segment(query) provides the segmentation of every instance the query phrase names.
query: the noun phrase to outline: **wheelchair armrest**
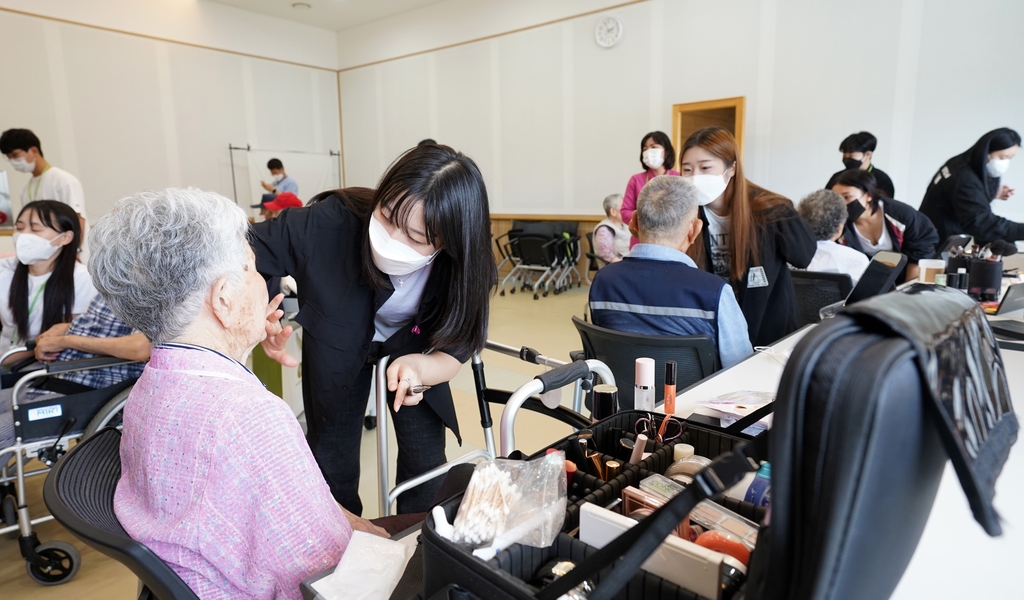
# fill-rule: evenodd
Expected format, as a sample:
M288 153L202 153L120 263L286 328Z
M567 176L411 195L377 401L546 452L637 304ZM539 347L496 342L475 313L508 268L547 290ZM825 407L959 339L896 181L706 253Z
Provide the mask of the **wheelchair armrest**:
M576 350L574 351L570 351L569 355L571 361L576 362L574 361L584 360L586 359L585 352L582 350Z
M69 361L54 362L47 364L46 370L48 374L52 374L88 370L106 367L134 364L140 362L132 360L109 356L98 357Z

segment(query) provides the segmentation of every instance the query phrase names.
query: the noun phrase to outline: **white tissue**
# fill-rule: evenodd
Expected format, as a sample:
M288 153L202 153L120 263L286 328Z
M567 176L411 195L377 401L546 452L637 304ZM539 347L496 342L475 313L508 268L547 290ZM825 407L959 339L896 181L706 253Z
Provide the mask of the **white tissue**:
M355 531L338 566L332 574L314 583L312 587L327 600L388 600L402 576L414 549L408 545L360 531Z

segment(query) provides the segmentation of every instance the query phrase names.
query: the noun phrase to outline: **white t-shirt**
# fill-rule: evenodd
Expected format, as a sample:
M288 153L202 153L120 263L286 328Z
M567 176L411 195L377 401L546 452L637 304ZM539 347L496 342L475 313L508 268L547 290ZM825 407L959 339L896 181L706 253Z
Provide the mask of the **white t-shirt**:
M22 207L29 202L40 200L54 200L70 205L82 218L86 217L84 205L84 194L81 184L78 179L68 172L50 165L39 177L32 177L23 189L21 195Z
M12 339L17 339L15 322L9 303L10 287L18 261L14 256L0 260L0 321L2 328L0 335L0 353L5 352L12 347ZM74 271L75 299L72 309L72 315L84 314L97 292L85 265L76 262ZM36 276L30 274L28 295L30 308L33 300L39 292L38 299L29 315L29 339L33 339L39 335L42 324L45 291L40 292L40 288L49 279L51 274ZM26 341L19 339L17 343Z
M869 259L862 253L850 247L827 240L818 240L817 245L817 250L806 270L811 272L842 273L849 274L855 286L869 264Z
M730 226L730 217L717 215L705 206L704 211L708 223L706 235L709 235L711 257L714 273L725 279L730 279L731 261Z
M418 311L425 287L432 269L432 263L404 277L389 276L395 291L376 313L374 322L375 334L372 341L377 342L385 341L414 318Z

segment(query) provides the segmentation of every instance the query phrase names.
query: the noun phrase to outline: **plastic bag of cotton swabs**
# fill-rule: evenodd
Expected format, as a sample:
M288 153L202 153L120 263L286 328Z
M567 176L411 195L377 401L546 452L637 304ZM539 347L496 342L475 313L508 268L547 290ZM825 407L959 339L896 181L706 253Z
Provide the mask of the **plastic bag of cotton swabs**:
M562 525L566 509L566 484L564 453L556 452L532 461L521 461L498 459L477 464L454 522L453 541L476 548L487 547L481 557L494 554L514 543L544 548L552 544Z

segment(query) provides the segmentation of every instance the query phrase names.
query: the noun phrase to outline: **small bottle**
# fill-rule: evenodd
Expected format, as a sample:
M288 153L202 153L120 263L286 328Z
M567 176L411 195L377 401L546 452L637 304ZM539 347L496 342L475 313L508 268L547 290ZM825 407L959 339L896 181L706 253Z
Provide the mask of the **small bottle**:
M648 358L637 358L635 364L635 379L634 406L636 410L651 411L655 411L655 363L654 359Z
M593 404L592 417L595 422L611 416L618 411L618 404L617 387L612 385L604 384L598 384L593 387Z
M761 465L753 480L748 487L744 500L757 506L761 506L765 507L769 506L771 497L771 470L770 463L766 462Z
M969 282L968 277L967 269L962 267L957 269L958 277L958 289L965 291L967 291Z
M676 389L677 367L676 361L668 360L665 364L665 376L664 380L665 384L663 409L666 415L674 415L676 408Z

